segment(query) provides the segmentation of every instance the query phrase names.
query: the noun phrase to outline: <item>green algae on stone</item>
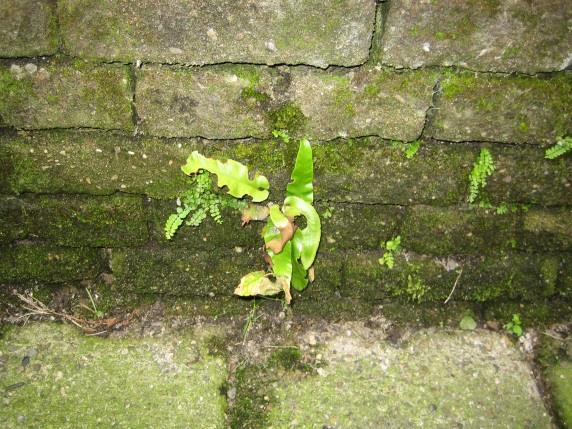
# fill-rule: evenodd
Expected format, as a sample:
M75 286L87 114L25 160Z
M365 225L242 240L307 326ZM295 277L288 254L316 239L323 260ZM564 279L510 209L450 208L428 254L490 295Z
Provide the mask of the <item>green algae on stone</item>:
M135 2L124 0L64 0L58 2L64 50L74 56L107 61L114 60L133 62L137 60L160 63L176 63L196 65L228 63L289 64L307 64L320 67L331 65L350 66L362 64L368 56L375 14L375 2L369 0L335 1L325 7L320 0L307 0L293 5L288 2L258 3L254 6L246 0L226 1L204 0L196 3L179 0L159 0Z
M524 359L506 339L496 334L481 331L465 334L453 332L422 331L411 338L403 348L396 348L387 343L359 340L359 336L340 336L328 341L324 355L327 363L319 375L304 376L294 373L286 373L267 395L273 402L266 415L267 425L276 428L320 428L327 426L350 428L406 427L454 427L458 425L473 427L530 427L551 428L550 419Z
M0 244L7 244L16 240L24 238L27 234L26 227L22 223L22 201L16 198L8 196L2 197L0 195Z
M523 227L524 233L523 240L525 248L531 248L536 250L551 251L572 251L572 228L569 227L572 225L572 210L567 208L559 208L550 210L534 208L527 211L523 216Z
M66 248L30 243L28 244L16 245L2 248L0 252L0 283L34 281L53 283L94 278L103 270L103 256L100 249L86 248Z
M167 295L188 296L231 295L243 275L253 270L263 268L264 263L261 256L252 252L237 252L233 250L207 251L185 250L170 248L143 248L139 249L113 249L110 263L112 272L117 286L123 289L141 294L158 293Z
M57 47L57 38L56 29L54 24L56 19L52 0L9 0L0 3L0 57L30 57L55 54Z
M437 79L436 73L430 71L416 72L392 73L368 67L344 72L336 71L328 72L306 69L293 69L291 86L289 92L289 99L297 105L308 119L304 128L305 134L312 138L326 140L338 137L356 137L374 135L389 139L398 139L408 141L418 138L422 130L427 109L431 106L432 91Z
M0 91L3 95L0 101L0 114L7 125L25 129L62 128L82 127L131 130L133 126L132 120L130 83L127 66L107 65L85 67L67 63L35 61L26 64L19 61L0 66Z
M564 361L548 369L547 374L548 381L551 388L553 400L554 400L556 410L565 428L572 428L572 361Z
M554 143L557 137L572 134L572 77L567 73L558 74L546 79L522 76L502 77L493 75L464 73L458 74L447 73L441 84L441 91L434 120L430 132L432 136L438 139L454 141L491 141L496 142L545 144Z
M201 351L201 342L192 332L184 332L177 336L163 337L159 339L130 337L119 339L105 339L81 336L74 328L53 324L34 324L21 328L11 328L0 341L3 376L3 387L18 386L5 392L3 405L0 409L0 420L5 428L28 427L50 427L67 428L90 427L123 427L136 428L159 427L196 427L217 429L224 427L225 399L220 395L219 387L226 378L225 363L219 358L209 357ZM29 356L29 364L23 372L21 362L25 355Z
M517 0L512 2L471 0L452 4L444 1L419 2L408 0L397 0L392 2L386 20L379 53L382 63L401 68L415 68L431 66L457 66L483 71L536 73L563 70L570 65L570 52L568 48L572 42L572 32L567 24L572 16L569 10L562 12L562 4L558 2L536 2L532 4L525 0Z

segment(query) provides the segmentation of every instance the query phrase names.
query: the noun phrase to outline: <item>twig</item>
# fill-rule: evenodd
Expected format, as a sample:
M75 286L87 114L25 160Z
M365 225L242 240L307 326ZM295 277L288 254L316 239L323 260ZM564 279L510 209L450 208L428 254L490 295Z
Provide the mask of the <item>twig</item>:
M460 278L463 272L463 268L462 267L455 281L452 289L449 295L445 301L444 300L444 304L447 304L451 298L458 284Z

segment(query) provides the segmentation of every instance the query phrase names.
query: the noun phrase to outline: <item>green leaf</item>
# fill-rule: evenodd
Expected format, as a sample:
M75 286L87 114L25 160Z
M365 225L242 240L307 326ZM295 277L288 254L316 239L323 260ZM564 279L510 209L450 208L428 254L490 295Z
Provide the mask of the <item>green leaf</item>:
M246 166L234 160L229 159L225 162L210 158L206 158L197 151L193 151L187 160L186 164L181 168L184 173L188 175L196 173L202 169L206 170L216 175L218 179L217 185L222 188L227 185L229 194L237 198L241 198L245 195L251 196L254 202L260 202L266 200L268 196L269 183L265 176L260 175L256 175L254 179L250 179L248 169Z
M291 181L287 186L286 197L294 196L300 198L306 202L311 204L313 201L313 162L312 149L310 143L307 139L302 139L299 144L299 148L295 164L291 176Z
M556 144L545 151L545 159L555 159L559 157L572 150L572 137L568 136L563 138L559 137Z
M264 271L254 271L242 277L240 283L233 293L239 296L254 296L258 295L267 296L275 295L283 291L285 292L287 304L291 301L290 290L290 285L288 279L277 276L275 281L271 280Z
M305 270L309 269L313 263L319 246L321 235L321 225L319 215L311 204L300 198L295 196L290 196L285 199L284 203L283 212L289 217L295 217L302 214L306 219L307 224L305 228L296 230L292 239L293 249L293 253L297 260L299 257Z
M267 218L267 222L262 231L262 235L264 240L266 244L273 240L281 238L281 234L279 229L273 223L271 218Z
M271 251L268 251L268 255L270 256L272 263L272 271L276 277L283 277L287 278L290 283L292 276L292 244L289 240L285 245L281 252L277 254Z
M287 217L280 211L280 207L277 205L272 205L270 208L269 214L270 218L275 226L280 229L285 228L289 223L289 221Z
M469 315L465 315L460 322L459 327L463 330L474 330L477 326L477 324L473 317Z
M293 288L299 291L303 290L307 287L308 283L308 278L307 271L302 265L299 260L295 257L294 252L291 252L292 256L292 274L291 283Z

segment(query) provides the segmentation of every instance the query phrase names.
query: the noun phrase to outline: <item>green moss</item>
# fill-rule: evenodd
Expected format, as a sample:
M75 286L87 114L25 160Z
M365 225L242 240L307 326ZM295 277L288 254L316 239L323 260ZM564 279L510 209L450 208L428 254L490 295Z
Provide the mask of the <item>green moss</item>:
M557 412L562 422L564 427L572 428L572 361L568 361L566 362L562 362L548 370L547 375L552 392L552 394Z
M556 286L558 278L558 274L560 262L558 258L548 258L541 262L540 273L545 286L544 293L545 296L552 296L556 291Z
M252 87L248 87L243 89L241 93L241 97L244 99L252 99L260 103L262 103L266 102L270 100L270 98L266 93L258 91Z
M283 105L269 114L271 124L273 129L286 130L294 135L302 129L306 123L307 119L299 107L290 102Z
M205 341L205 345L209 356L214 356L227 357L229 353L227 347L227 338L219 335L213 335L208 337Z
M287 370L307 369L307 367L302 361L302 354L301 350L297 347L293 346L280 346L280 348L273 353L269 359L269 365L275 367L281 368Z
M245 428L256 429L264 429L269 427L267 409L268 405L268 401L264 399L268 388L268 384L262 376L264 375L258 366L250 365L247 365L237 370L235 375L236 383L236 399L233 407L227 410L227 414L231 429L241 429Z
M434 34L434 38L439 41L440 41L444 40L448 38L446 33L439 31Z
M9 117L10 111L14 105L21 103L28 98L33 91L33 85L32 80L25 76L20 79L16 78L15 74L8 69L0 67L0 94L3 94L0 98L0 116Z

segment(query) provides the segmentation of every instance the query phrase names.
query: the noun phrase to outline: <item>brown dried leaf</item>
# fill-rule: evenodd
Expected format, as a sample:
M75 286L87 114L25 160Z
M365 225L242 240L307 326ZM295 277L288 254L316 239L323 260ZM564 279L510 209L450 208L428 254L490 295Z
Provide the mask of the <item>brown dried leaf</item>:
M292 237L296 229L296 228L291 218L288 218L288 224L283 228L279 229L282 238L272 240L266 243L266 248L272 250L276 254L280 253L285 245Z
M251 221L261 221L266 219L269 215L269 209L267 206L263 206L254 204L249 204L249 206L241 211L241 216L242 226L246 225Z

